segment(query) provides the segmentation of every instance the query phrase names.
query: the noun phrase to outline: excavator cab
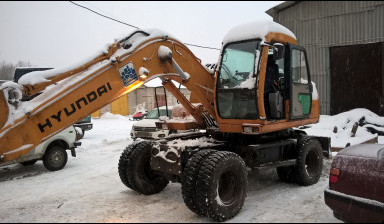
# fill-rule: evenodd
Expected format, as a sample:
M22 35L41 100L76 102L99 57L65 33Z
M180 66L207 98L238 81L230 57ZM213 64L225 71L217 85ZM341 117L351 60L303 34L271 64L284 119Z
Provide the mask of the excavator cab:
M311 82L308 64L305 49L297 45L296 40L291 36L270 31L265 37L242 39L231 38L231 41L224 42L216 77L216 108L218 124L221 132L251 134L258 134L283 130L308 123L316 123L319 116L317 102L313 102L312 95L313 88ZM244 131L245 126L250 126L254 128L245 128L249 131Z

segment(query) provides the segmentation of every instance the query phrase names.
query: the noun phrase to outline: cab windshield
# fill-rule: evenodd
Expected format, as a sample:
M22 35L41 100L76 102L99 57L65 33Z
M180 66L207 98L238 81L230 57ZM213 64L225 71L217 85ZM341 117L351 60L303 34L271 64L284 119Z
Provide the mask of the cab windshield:
M256 83L259 66L259 61L261 53L260 44L260 40L252 40L250 41L246 41L229 44L224 49L218 75L217 90L217 103L219 116L224 119L258 119L257 102L257 92Z
M255 84L254 80L250 80L253 78L256 57L260 55L258 50L256 50L257 45L259 41L253 41L245 42L229 44L225 49L223 54L222 61L219 74L219 88L226 88L224 89L233 88L254 88L255 86L251 84Z

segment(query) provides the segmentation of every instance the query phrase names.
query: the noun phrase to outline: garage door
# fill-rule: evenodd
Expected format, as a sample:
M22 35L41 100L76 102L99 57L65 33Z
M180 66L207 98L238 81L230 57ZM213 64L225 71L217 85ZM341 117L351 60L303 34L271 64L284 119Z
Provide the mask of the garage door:
M371 44L367 44L333 47L330 48L331 85L331 115L333 115L356 108L366 108L382 116L384 115L383 88L383 78L384 74L383 65L383 53L384 43L373 43Z

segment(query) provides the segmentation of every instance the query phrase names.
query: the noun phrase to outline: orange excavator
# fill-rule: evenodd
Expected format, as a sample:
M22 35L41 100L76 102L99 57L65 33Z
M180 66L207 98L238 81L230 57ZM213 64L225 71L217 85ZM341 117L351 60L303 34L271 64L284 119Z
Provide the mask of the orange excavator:
M138 30L110 45L108 49L92 60L77 67L29 73L21 78L18 83L4 83L0 87L0 164L24 155L45 140L123 95L135 90L149 80L160 78L164 87L172 93L194 119L164 120L156 123L159 129L182 130L195 129L199 131L171 135L165 139L154 141L136 140L122 152L118 166L118 171L121 181L132 190L148 195L158 193L164 189L170 181L181 183L184 202L196 214L209 217L217 221L224 221L236 215L241 209L246 198L247 182L247 170L265 167L276 168L279 178L286 182L294 182L300 185L311 185L317 183L322 171L323 156L329 156L330 138L307 135L297 127L318 122L319 118L319 101L316 88L311 78L305 49L299 46L293 33L277 23L271 21L251 23L232 28L224 38L220 55L214 73L210 72L201 62L182 42L159 30ZM192 92L189 100L173 84L172 80L182 84ZM32 96L40 94L27 102L20 101L22 95Z

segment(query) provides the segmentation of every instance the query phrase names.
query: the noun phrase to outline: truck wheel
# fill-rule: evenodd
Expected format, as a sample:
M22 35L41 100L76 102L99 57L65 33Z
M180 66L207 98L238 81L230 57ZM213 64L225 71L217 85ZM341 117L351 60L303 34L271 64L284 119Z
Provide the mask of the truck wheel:
M293 183L294 181L294 166L285 166L283 167L278 167L276 168L279 179L284 182L289 183Z
M199 172L202 164L207 157L217 151L209 149L207 150L202 150L197 152L189 159L185 168L184 169L181 179L181 185L182 195L185 203L188 208L192 211L200 216L206 216L206 211L201 210L201 208L197 206L196 197L196 183Z
M321 145L317 139L306 136L303 136L298 139L297 148L298 146L298 153L297 164L295 167L295 180L297 184L304 186L308 186L317 183L320 177L322 171L323 165L323 158Z
M36 160L31 160L29 161L22 162L19 164L22 164L24 166L29 166L33 165L38 161Z
M66 164L68 158L67 153L64 147L60 145L55 145L51 147L50 147L47 149L43 158L43 164L48 170L53 171L61 170Z
M151 171L150 166L150 154L152 143L148 141L141 141L126 148L120 158L119 165L119 174L122 181L125 185L131 189L141 193L147 195L155 194L161 192L167 185L169 181L165 178L156 174Z
M218 151L207 157L202 164L197 178L196 191L197 195L196 200L200 211L206 211L206 215L216 221L224 221L233 217L240 211L244 203L246 196L247 184L248 186L246 166L242 158L236 154L231 152Z

